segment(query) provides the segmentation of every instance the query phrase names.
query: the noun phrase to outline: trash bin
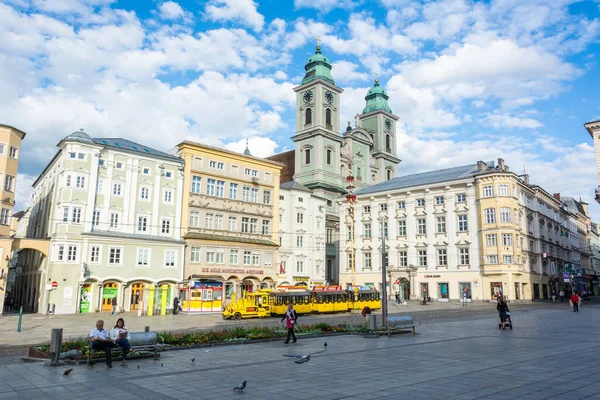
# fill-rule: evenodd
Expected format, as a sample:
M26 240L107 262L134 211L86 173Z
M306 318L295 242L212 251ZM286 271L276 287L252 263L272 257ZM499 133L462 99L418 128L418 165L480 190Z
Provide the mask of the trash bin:
M376 315L374 314L368 314L365 316L366 324L366 329L369 331L376 331L377 329Z

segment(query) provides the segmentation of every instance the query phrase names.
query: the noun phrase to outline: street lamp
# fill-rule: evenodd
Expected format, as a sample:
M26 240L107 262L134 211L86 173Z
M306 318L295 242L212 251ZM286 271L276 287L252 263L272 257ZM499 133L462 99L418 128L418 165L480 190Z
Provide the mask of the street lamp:
M387 329L387 318L388 314L387 305L387 286L386 281L387 257L387 253L385 243L385 225L388 219L387 215L381 214L379 218L381 222L381 265L382 287L382 301L382 326Z

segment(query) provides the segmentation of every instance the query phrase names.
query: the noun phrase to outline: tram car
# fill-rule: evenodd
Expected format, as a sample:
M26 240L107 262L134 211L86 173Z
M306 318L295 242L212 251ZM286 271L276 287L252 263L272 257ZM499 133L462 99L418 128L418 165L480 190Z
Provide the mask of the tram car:
M303 287L287 287L274 290L261 290L250 293L245 293L243 297L230 303L224 308L222 315L224 319L236 319L284 315L288 304L292 304L298 314L325 313L334 313L349 312L353 310L362 310L366 305L372 309L379 309L381 305L379 292L368 288L360 288L356 287L351 290L345 290L340 286L316 286L310 291Z

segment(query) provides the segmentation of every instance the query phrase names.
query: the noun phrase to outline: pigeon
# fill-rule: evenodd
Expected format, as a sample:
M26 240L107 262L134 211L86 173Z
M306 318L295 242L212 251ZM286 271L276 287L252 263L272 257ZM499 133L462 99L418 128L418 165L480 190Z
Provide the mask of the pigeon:
M140 369L140 366L138 364L137 369Z
M192 358L191 361L193 364L195 362L195 358Z
M327 346L327 342L325 342L324 345L325 349Z
M311 356L325 352L327 350L325 346L325 349L320 351L314 352L306 355L298 354L293 354L283 355L286 357L292 357L297 358L297 360L293 362L300 364L301 363L305 363L309 361Z
M65 370L63 374L64 376L65 374L65 376L70 374L73 370L73 368L68 368L70 369Z
M243 392L244 388L245 389L247 382L248 381L243 381L242 383L232 389L235 391L238 391Z
M164 365L165 364L161 363L161 367L164 367Z

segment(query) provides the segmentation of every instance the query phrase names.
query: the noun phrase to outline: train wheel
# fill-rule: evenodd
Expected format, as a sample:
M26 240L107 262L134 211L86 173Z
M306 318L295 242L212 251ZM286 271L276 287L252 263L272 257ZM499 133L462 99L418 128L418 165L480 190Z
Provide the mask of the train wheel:
M236 312L233 317L236 321L237 320L241 319L242 315L240 314L242 313Z

